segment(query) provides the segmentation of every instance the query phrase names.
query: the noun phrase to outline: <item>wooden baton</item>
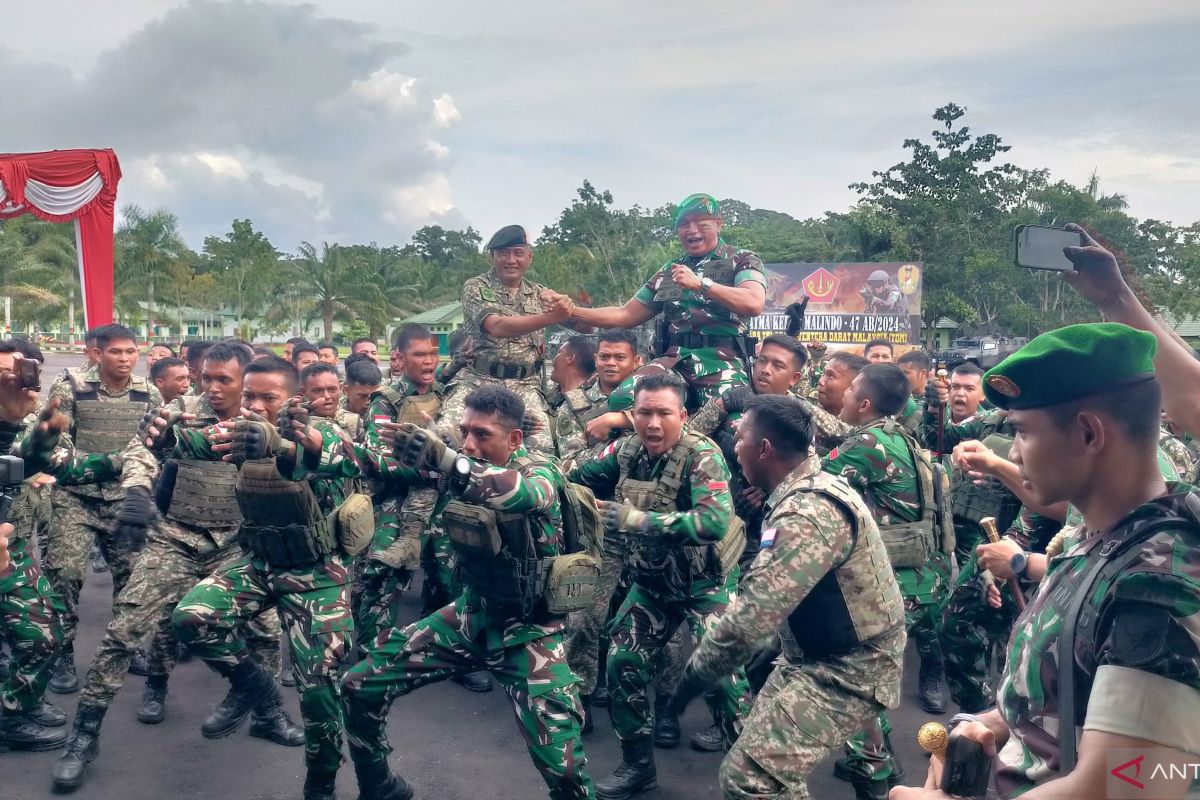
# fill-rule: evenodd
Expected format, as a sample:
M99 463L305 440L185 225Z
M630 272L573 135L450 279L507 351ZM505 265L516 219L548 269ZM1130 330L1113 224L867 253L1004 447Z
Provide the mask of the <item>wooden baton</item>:
M1026 604L1020 582L1016 575L1008 576L1006 581L1013 594L1014 602L1019 612L1023 612ZM994 517L985 517L979 523L990 543L999 543L1001 538Z

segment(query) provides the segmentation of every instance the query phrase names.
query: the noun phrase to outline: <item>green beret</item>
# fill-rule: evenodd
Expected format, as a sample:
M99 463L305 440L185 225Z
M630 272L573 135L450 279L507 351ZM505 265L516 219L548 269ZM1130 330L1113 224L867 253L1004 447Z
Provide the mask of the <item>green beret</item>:
M487 242L485 249L489 251L529 244L528 238L523 227L519 225L508 225L497 231Z
M987 399L1001 409L1021 410L1051 406L1075 400L1104 390L1145 381L1154 376L1153 358L1157 345L1155 335L1117 323L1091 323L1067 326L1041 335L985 373L983 384Z
M699 193L690 195L682 200L677 206L674 218L674 226L677 228L682 220L687 216L700 215L716 218L719 214L719 204L711 195Z

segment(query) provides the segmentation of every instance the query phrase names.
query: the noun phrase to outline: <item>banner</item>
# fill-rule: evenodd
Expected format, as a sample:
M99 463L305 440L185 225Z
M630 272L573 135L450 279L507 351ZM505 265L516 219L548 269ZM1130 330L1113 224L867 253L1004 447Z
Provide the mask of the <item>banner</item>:
M763 314L751 321L751 333L759 338L785 331L787 323L786 306L808 297L804 330L798 335L802 341L821 340L834 349L857 349L874 339L886 339L903 351L920 344L923 267L920 262L864 263L766 263L767 275L766 306Z

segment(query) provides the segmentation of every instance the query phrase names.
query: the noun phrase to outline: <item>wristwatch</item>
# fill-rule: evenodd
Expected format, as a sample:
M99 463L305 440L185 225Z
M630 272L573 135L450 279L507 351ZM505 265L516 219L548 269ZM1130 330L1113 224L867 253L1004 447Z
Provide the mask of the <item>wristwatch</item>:
M1014 574L1019 577L1024 577L1028 566L1028 553L1024 552L1016 552L1010 559L1010 568Z
M700 288L702 293L707 294L714 284L714 282L711 278L707 277L702 277L700 283Z

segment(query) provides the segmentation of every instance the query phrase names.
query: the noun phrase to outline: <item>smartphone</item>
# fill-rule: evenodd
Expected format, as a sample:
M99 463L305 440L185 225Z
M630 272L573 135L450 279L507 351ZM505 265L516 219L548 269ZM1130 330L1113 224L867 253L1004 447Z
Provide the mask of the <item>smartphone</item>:
M20 359L16 361L18 373L19 384L21 388L37 391L41 391L40 376L40 365L36 360L30 359Z
M1017 265L1029 269L1055 271L1072 271L1075 265L1064 255L1063 248L1071 246L1083 246L1081 233L1060 228L1032 225L1021 225L1015 229L1015 261Z

